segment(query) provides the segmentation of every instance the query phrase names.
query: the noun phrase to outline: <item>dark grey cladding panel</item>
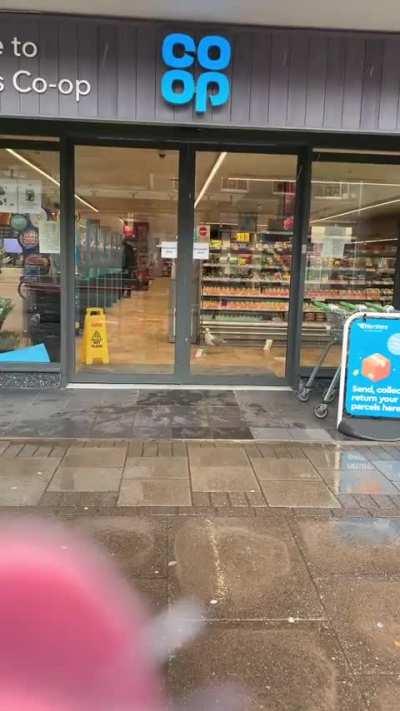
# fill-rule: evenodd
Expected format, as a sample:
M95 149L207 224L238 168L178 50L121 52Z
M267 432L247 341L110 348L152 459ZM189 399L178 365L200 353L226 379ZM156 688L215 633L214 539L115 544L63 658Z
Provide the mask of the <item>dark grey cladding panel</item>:
M5 116L45 117L160 123L236 126L267 128L317 129L375 132L400 132L399 100L400 88L400 36L366 33L351 33L332 31L195 25L122 20L12 14L0 14L0 40L5 46L0 58L0 72L5 88L0 93L0 115ZM160 84L164 69L161 57L161 44L165 35L176 30L192 34L198 40L203 34L224 34L232 42L232 63L226 72L231 81L231 98L228 104L198 116L191 104L175 108L165 103L161 95ZM43 93L18 93L13 86L12 77L20 69L31 71L33 77L42 76L52 85L63 77L74 83L84 80L90 82L90 93L76 101L75 93L61 93L52 87ZM39 55L31 59L13 56L9 46L13 37L39 44ZM200 72L195 66L195 76Z

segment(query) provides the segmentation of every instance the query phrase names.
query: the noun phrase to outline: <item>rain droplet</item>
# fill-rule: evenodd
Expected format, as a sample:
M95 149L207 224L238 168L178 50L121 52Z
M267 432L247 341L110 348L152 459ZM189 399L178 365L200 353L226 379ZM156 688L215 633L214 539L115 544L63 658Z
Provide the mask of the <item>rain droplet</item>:
M216 605L218 604L218 600L216 599L211 599L210 601L210 605Z
M177 561L173 560L171 560L170 562L169 560L168 567L173 567L177 565Z

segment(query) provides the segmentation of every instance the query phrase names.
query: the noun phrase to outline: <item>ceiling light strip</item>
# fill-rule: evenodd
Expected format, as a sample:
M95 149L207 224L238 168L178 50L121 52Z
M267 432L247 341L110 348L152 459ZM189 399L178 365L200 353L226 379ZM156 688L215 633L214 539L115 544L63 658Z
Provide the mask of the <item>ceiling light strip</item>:
M196 208L201 200L204 196L208 188L219 169L227 156L227 152L221 152L218 157L208 176L203 185L195 201L194 206Z
M400 198L389 200L390 201L381 202L366 206L346 211L341 213L337 213L332 215L316 219L310 220L310 224L313 224L330 220L340 217L343 217L351 214L363 212L369 210L380 207L382 207L398 203L400 203Z
M311 179L312 185L318 184L325 185L346 185L380 187L392 187L400 188L400 183L375 182L365 181L343 180ZM252 177L230 176L229 175L228 180L242 180L248 182L284 183L294 183L296 179L292 178L272 177L273 178Z
M8 148L4 149L14 157L20 161L25 164L38 173L54 184L58 187L60 187L60 182L48 173L37 166L15 150ZM95 212L98 213L99 211L96 207L75 193L74 195L76 199L84 205L88 207Z

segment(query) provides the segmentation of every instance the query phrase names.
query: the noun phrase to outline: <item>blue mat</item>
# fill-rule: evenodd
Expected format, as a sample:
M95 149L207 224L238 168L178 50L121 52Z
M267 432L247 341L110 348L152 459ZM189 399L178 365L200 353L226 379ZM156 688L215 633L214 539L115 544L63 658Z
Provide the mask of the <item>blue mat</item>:
M22 349L18 349L0 354L0 362L25 363L49 363L50 359L46 348L44 344L40 344Z

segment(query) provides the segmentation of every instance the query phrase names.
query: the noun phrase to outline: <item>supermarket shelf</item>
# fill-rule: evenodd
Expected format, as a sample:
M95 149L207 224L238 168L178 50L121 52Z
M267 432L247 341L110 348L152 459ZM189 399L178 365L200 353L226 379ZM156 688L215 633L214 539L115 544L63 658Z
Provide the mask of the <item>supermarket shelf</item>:
M205 294L203 291L202 298L212 298L224 300L232 299L236 301L243 299L254 299L269 300L271 299L276 300L283 299L288 300L290 294L284 295L250 295L252 294L246 295L241 294L239 295L211 294Z
M365 303L388 302L392 301L392 298L388 297L371 298L353 297L345 298L346 294L335 297L327 297L323 294L317 294L310 296L306 294L304 298L308 300L312 300L332 302L337 301L347 301L357 303ZM221 301L228 300L241 301L242 299L271 300L283 300L287 301L289 299L289 295L246 295L242 294L238 295L214 294L207 294L203 293L201 298L207 298L220 299Z
M281 304L286 308L262 309L236 308L230 308L222 307L224 308L216 307L209 307L201 306L201 311L204 311L220 313L249 313L253 314L278 313L287 313L288 309L288 304ZM317 312L316 309L311 312Z
M336 281L331 281L321 282L320 280L316 281L312 281L306 280L306 286L335 286L347 288L361 288L386 287L393 288L393 281L378 281L360 282L354 281L350 282ZM215 276L213 277L203 277L202 282L213 283L244 283L249 285L249 288L251 285L276 284L289 284L289 280L262 279L250 279L247 277L231 277L227 276L221 277Z
M240 269L247 268L245 269L264 270L268 270L289 272L289 269L280 265L258 265L248 264L226 263L220 264L204 262L203 266L209 268L209 267L221 269L228 267Z
M203 263L201 274L201 296L200 309L202 330L208 327L211 331L237 343L265 343L266 338L287 340L287 320L292 259L291 241L294 233L282 230L257 232L249 231L250 238L248 242L236 240L236 228L219 228L214 224L214 235L211 239L209 261ZM302 331L302 340L318 344L329 339L327 324L324 316L311 302L315 300L328 303L350 302L356 304L372 304L383 305L392 303L393 277L395 270L395 254L381 254L371 254L366 246L349 241L341 258L325 257L312 251L307 254L306 265L304 320ZM282 291L283 295L274 294L274 289ZM221 293L219 289L227 288L228 293ZM235 287L243 292L235 295ZM207 287L217 293L207 293Z
M253 322L226 320L207 319L202 322L203 334L206 327L214 334L222 336L226 341L238 341L238 345L246 345L249 343L257 343L264 344L267 337L285 342L287 338L288 323L281 321L267 321ZM303 323L302 330L302 342L310 341L314 342L316 338L319 343L330 340L329 332L323 323Z
M262 280L256 279L258 280L249 279L246 277L220 277L216 276L214 277L203 277L202 282L207 282L211 283L220 282L231 284L229 283L245 283L249 285L274 284L289 284L289 280L278 280L272 279Z
M336 272L337 271L368 271L376 273L376 268L372 267L357 266L355 265L351 267L335 266L321 266L316 267L311 265L307 265L306 270L313 271L323 271L327 270ZM391 268L379 268L386 272L389 271L394 272L394 268L390 267Z

